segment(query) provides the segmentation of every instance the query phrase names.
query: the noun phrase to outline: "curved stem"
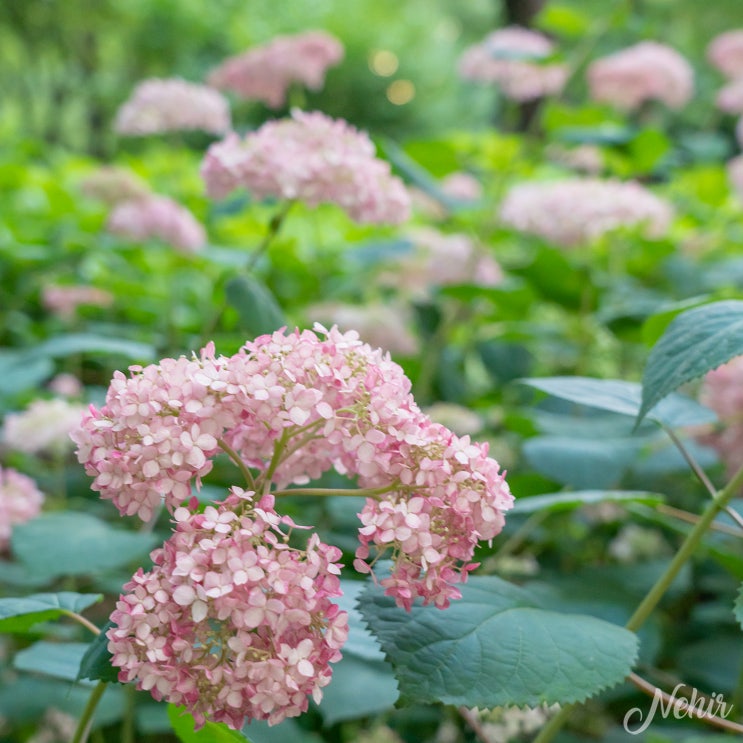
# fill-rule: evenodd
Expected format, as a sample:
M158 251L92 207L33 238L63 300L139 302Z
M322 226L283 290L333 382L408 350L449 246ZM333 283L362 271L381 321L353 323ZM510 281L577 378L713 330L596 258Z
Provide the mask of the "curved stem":
M283 429L281 436L275 444L272 458L268 467L261 477L264 494L269 492L272 479L281 460L288 441L291 435L287 429Z
M376 488L343 489L327 488L295 488L283 490L278 490L274 492L274 497L289 496L354 496L371 497L398 490L400 487L399 483L394 483L393 485Z
M93 720L93 716L96 708L107 687L107 682L101 680L93 690L80 719L71 743L86 743Z
M99 635L101 631L98 627L81 615L72 611L68 610L61 610L61 613L72 618L96 635Z
M256 490L255 481L251 473L239 456L236 451L229 446L221 437L218 441L219 447L225 452L242 473L250 489L254 491Z
M278 235L288 213L295 202L290 200L285 202L276 214L270 220L267 233L259 245L249 259L246 267L248 272L252 271L260 257L264 254L274 239Z

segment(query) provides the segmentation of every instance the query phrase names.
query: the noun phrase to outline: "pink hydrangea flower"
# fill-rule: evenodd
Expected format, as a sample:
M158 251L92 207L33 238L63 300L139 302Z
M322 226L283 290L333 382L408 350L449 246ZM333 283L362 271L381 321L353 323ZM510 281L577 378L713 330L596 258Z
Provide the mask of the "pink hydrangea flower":
M504 224L521 231L538 235L556 244L568 247L590 242L608 232L621 227L641 227L648 237L661 237L667 232L674 213L669 203L658 197L638 183L588 178L575 178L545 183L526 183L517 185L508 192L500 207L500 217Z
M39 514L45 497L37 487L33 479L10 468L4 468L0 466L0 551L4 551L8 546L13 526L30 520Z
M134 241L142 241L155 237L185 253L199 252L206 244L207 240L205 229L189 210L167 197L154 195L117 204L110 214L107 223L107 229L115 235Z
M459 61L459 75L466 80L497 84L507 98L522 102L560 93L567 81L568 69L566 65L539 62L554 53L554 45L547 37L535 31L519 27L510 27L494 31L480 43L466 49Z
M693 96L694 75L693 69L686 59L671 47L652 41L644 41L613 54L593 61L588 67L587 76L591 96L594 100L609 103L620 109L630 111L635 110L646 101L657 100L674 109L681 109Z
M210 147L202 164L201 171L208 195L213 198L223 198L239 187L244 187L257 198L300 199L313 208L322 203L335 203L357 222L398 224L409 218L410 200L402 181L391 174L389 164L375 157L374 145L366 134L355 129L343 120L334 120L319 112L308 113L294 110L291 118L267 122L261 128L242 139L233 133Z
M76 285L48 285L43 287L41 299L45 308L65 319L71 319L75 314L78 307L83 305L102 307L109 307L113 303L114 297L109 292L92 286Z
M733 79L743 75L743 29L735 29L716 36L707 47L707 56L710 62L728 78Z
M77 398L82 396L84 389L82 384L78 378L72 374L66 373L60 373L53 378L49 383L49 390L58 395L69 398Z
M479 180L469 173L460 171L454 172L444 177L439 184L442 191L445 195L463 202L475 202L482 198L483 192L482 186Z
M309 694L318 702L332 675L330 664L339 660L348 632L347 616L330 599L341 595L339 576L341 551L311 536L305 550L290 547L281 525L296 526L276 513L271 494L253 503L254 494L234 487L230 495L218 508L208 506L202 515L181 508L175 511L176 529L171 538L151 555L155 566L146 574L141 568L126 586L111 617L115 625L107 633L113 665L119 667L119 680L149 691L155 699L186 706L200 728L208 718L240 730L246 718L274 723L307 711Z
M208 80L209 84L222 90L231 91L245 99L262 101L271 108L279 108L285 103L287 91L293 83L298 83L312 90L319 90L323 86L327 69L341 61L344 55L344 47L338 39L324 31L309 31L294 35L279 36L266 44L252 48L241 54L227 60L210 74Z
M14 450L29 453L45 452L62 454L71 449L70 432L78 426L85 411L85 406L62 399L41 399L33 401L23 412L9 413L5 419L0 438L7 447Z
M118 134L138 136L178 130L199 130L214 134L223 134L231 129L229 105L223 95L213 88L176 78L169 79L153 78L139 83L130 97L117 112L114 128Z
M728 179L739 200L743 203L743 155L738 155L727 162L727 171Z
M715 101L718 108L726 113L735 114L743 114L743 76L731 81L720 89L717 94Z
M145 182L129 170L115 166L101 166L87 176L82 182L81 187L84 194L88 197L102 201L112 206L121 202L146 197L151 193L149 188Z

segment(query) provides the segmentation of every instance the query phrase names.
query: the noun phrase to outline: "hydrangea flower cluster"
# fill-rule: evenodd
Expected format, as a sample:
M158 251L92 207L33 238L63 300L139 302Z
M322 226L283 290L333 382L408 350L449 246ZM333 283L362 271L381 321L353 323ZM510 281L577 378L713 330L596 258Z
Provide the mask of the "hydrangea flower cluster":
M700 400L717 414L724 427L719 431L702 437L703 442L715 448L726 466L727 474L731 477L743 463L743 356L738 356L729 362L710 372L705 377L700 392Z
M92 487L127 514L149 519L162 501L178 522L174 536L154 556L154 570L135 575L115 612L110 646L122 680L134 680L157 697L187 705L201 723L207 716L237 727L245 716L274 722L305 710L307 693L318 695L331 676L327 664L337 659L345 636L345 619L327 599L338 594L338 551L311 537L304 552L290 547L279 528L297 526L275 512L275 497L303 489L282 490L291 484L303 485L330 469L356 478L367 501L361 512L360 545L353 565L368 574L383 555L394 561L389 575L377 576L386 593L408 610L416 598L442 608L460 594L456 587L475 566L472 555L479 540L491 540L501 529L513 498L496 461L488 456L488 448L433 422L414 402L407 377L388 355L361 342L357 333L314 326L316 330L260 336L231 357L217 356L211 343L198 357L173 359L114 375L103 409L92 408L74 435L80 460L95 479ZM222 450L238 465L250 488L247 493L235 487L225 501L199 515L189 496Z
M166 196L151 195L118 203L109 215L106 228L115 235L134 241L142 241L152 238L157 238L184 253L193 253L199 251L206 245L207 239L204 227L189 210Z
M594 100L609 103L622 110L633 111L646 101L657 100L674 109L681 109L693 96L694 76L692 67L684 57L672 48L654 41L644 41L593 62L588 66L587 77L591 96Z
M522 102L558 93L563 89L568 77L568 67L562 64L539 63L553 53L554 45L547 37L535 31L519 27L509 27L492 32L482 42L466 49L459 61L459 75L466 80L497 84L507 98Z
M257 198L300 199L312 208L323 203L333 203L344 209L356 222L398 224L409 218L410 200L402 181L391 174L389 164L376 157L374 145L366 134L355 129L343 120L335 120L319 112L303 112L295 110L290 118L268 122L242 139L232 132L223 141L210 145L200 170L211 198L223 198L239 187L244 187Z
M716 36L707 47L707 56L710 62L728 78L732 79L743 76L743 29L735 29Z
M340 41L325 31L309 31L298 34L275 37L270 43L255 47L239 55L228 59L211 73L208 79L209 84L222 90L231 91L245 99L262 101L268 106L275 109L285 104L287 91L293 83L298 83L312 90L319 90L323 86L327 69L341 61L344 55L344 48Z
M113 295L108 291L95 287L84 285L45 285L42 290L41 302L45 308L65 319L70 319L74 317L78 307L83 305L102 307L110 307L114 300Z
M743 114L743 76L730 81L717 92L715 100L717 107L726 113L735 114Z
M246 717L274 724L307 711L309 694L318 702L331 677L330 663L337 661L348 633L347 614L329 599L340 595L340 549L322 543L314 534L303 551L290 546L281 525L295 526L291 520L275 513L273 495L264 495L257 501L255 494L235 487L218 508L208 506L202 515L181 507L175 510L176 529L171 538L151 555L155 566L146 574L141 568L126 586L111 618L115 625L108 632L109 648L121 682L136 681L138 688L149 690L156 699L187 706L199 727L209 719L240 729Z
M27 453L54 452L63 453L71 449L70 432L78 426L85 409L84 405L58 398L54 399L39 399L32 402L25 411L9 413L5 418L0 438L8 448Z
M667 232L674 213L670 205L638 183L588 178L574 178L555 182L518 184L508 192L500 207L500 218L507 225L521 231L537 235L561 246L570 247L590 242L608 232L621 227L641 226L648 237L661 237Z
M220 92L208 86L189 82L179 78L150 78L139 83L128 100L118 110L114 125L115 131L120 134L138 136L180 130L199 130L214 134L223 134L231 129L229 104Z
M8 546L13 526L28 521L38 515L44 500L44 495L38 488L33 479L11 468L4 468L0 466L0 551L4 551Z
M143 180L127 169L115 166L101 166L87 176L82 182L81 187L84 194L90 198L96 199L112 206L121 202L146 197L151 193L149 187Z

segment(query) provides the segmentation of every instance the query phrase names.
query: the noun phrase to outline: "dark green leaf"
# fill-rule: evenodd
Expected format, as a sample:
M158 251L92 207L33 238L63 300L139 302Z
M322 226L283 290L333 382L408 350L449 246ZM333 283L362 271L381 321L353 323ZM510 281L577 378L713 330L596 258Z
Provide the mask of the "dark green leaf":
M666 499L663 495L649 492L637 491L586 490L582 491L553 493L517 499L510 513L533 513L544 510L553 511L559 511L572 510L581 506L605 502L632 502L653 505L661 503Z
M33 520L15 527L12 536L12 549L15 556L37 576L87 575L122 566L145 557L158 541L157 537L151 534L119 530L90 515L77 512L58 512L43 515Z
M169 703L168 708L168 715L175 734L182 743L226 743L235 742L244 743L249 740L243 733L234 730L222 723L214 723L208 722L199 730L195 732L195 723L192 716L182 708Z
M249 735L252 743L324 743L325 739L316 733L305 729L293 718L289 718L271 727L264 721L247 721L242 730L243 734Z
M108 639L106 634L113 624L110 620L101 630L100 634L90 643L80 661L77 673L77 680L87 679L111 682L118 682L118 668L112 666L111 661L112 656L108 649Z
M44 641L40 641L18 652L14 658L14 667L19 670L40 673L57 678L69 681L76 681L81 660L89 646L85 643L56 643Z
M734 614L737 620L743 628L743 585L741 585L734 606Z
M543 703L570 703L583 700L623 680L633 666L638 646L637 637L623 628L589 616L565 614L544 610L530 593L496 577L472 577L461 589L463 596L444 611L417 605L408 613L396 606L391 598L383 596L377 589L366 589L359 604L368 626L379 639L388 658L395 668L402 694L414 701L485 707L508 705L537 705Z
M227 282L225 289L227 300L238 312L241 322L241 330L248 336L257 336L273 332L286 325L286 321L283 313L274 296L266 286L249 276L239 276L231 279Z
M570 377L531 378L522 381L527 384L557 397L583 405L635 417L640 409L643 390L640 384L618 380L606 380L576 376ZM650 419L670 427L701 424L715 421L716 417L713 412L693 400L680 395L673 395L667 400L663 400L655 407L656 400L648 415Z
M35 353L43 356L62 357L83 353L100 353L124 356L135 361L143 361L155 359L155 349L152 345L126 339L120 339L90 334L59 334L35 347Z
M0 632L12 633L17 632L25 632L37 623L54 619L65 614L78 613L102 599L102 594L83 594L68 592L35 594L21 598L8 598L0 599Z
M743 301L729 300L701 306L690 310L676 317L650 353L643 377L642 392L642 403L637 418L638 423L661 401L684 384L698 378L743 353Z

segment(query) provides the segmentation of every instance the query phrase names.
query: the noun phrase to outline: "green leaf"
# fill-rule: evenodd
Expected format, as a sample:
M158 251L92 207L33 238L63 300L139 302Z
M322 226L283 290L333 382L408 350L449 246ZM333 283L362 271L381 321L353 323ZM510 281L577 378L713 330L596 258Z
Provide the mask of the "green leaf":
M647 173L652 172L669 150L672 143L662 131L655 129L645 129L636 135L631 141L628 146L634 168L636 173Z
M249 734L252 743L324 743L326 739L316 733L302 728L295 718L287 718L276 725L270 726L264 721L249 721L242 727L243 734Z
M743 353L743 301L727 300L704 305L687 311L676 317L650 353L642 379L642 403L637 418L638 424L661 401L684 384L698 378Z
M461 587L462 597L445 610L417 605L409 613L395 606L394 601L372 588L363 593L360 609L369 627L380 640L388 659L394 666L402 694L414 701L485 707L579 702L623 680L632 669L638 650L637 636L621 627L586 615L564 614L541 608L537 599L525 590L492 576L476 577Z
M739 590L734 606L734 614L736 619L741 625L743 628L743 583Z
M57 678L69 681L77 681L81 659L89 647L86 643L59 643L40 641L18 652L14 659L14 666L17 670L40 673Z
M17 559L36 575L51 578L63 575L88 575L123 566L144 558L159 540L155 535L117 529L90 515L78 512L58 512L43 515L26 523L15 527L12 536L12 550Z
M71 613L80 613L103 598L101 594L84 594L69 592L35 594L21 598L8 598L0 599L0 632L10 633L24 632L40 622L52 620Z
M208 722L199 730L195 732L195 722L192 716L182 708L169 703L168 708L168 715L175 734L182 743L228 743L236 741L240 743L244 743L249 740L243 733L234 730L222 723L214 723Z
M0 351L0 395L14 395L29 389L40 386L42 382L54 373L54 365L49 357L40 355L35 350L32 352Z
M101 630L100 634L88 645L86 651L80 660L76 680L88 679L96 681L100 680L108 682L118 682L118 673L119 669L111 664L112 656L108 649L108 639L106 634L113 625L112 621L108 621Z
M273 295L267 287L253 278L246 276L239 276L229 280L225 287L226 296L229 303L237 310L242 324L240 329L250 336L257 336L273 332L286 325L284 314Z
M154 359L156 354L154 347L148 344L130 340L90 334L76 333L78 334L59 334L35 347L34 352L42 356L63 357L83 353L103 353L123 356L136 361Z
M582 405L609 411L629 416L636 417L640 411L643 388L637 383L615 380L606 380L583 377L548 377L524 379L522 382L557 397ZM657 399L651 407L649 418L665 426L672 427L708 423L716 420L715 414L695 401L680 395L674 395L667 400L663 400L656 408Z
M537 22L538 27L546 32L569 37L581 37L588 33L592 23L591 17L575 9L565 5L549 3L538 15Z
M705 304L709 302L709 296L704 295L689 298L669 305L665 305L665 309L654 314L645 321L642 328L642 336L643 342L650 346L657 342L673 319L683 312L692 308Z
M546 510L551 512L572 510L582 506L605 502L615 502L619 503L628 502L654 505L664 502L665 496L656 493L640 491L584 490L583 491L552 493L517 499L510 513L523 513L528 514Z

